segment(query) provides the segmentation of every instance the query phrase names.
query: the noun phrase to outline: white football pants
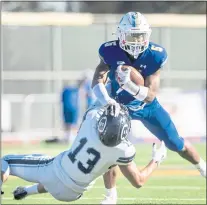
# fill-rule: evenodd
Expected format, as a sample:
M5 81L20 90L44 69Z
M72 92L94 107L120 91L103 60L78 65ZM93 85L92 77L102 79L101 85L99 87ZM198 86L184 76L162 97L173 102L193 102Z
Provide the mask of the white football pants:
M1 169L4 173L8 171L10 175L16 176L30 182L39 183L41 183L48 192L56 199L62 201L73 201L78 199L81 197L80 193L75 192L71 189L63 184L56 175L54 171L53 164L53 162L54 158L44 155L35 154L31 155L5 155L1 161Z

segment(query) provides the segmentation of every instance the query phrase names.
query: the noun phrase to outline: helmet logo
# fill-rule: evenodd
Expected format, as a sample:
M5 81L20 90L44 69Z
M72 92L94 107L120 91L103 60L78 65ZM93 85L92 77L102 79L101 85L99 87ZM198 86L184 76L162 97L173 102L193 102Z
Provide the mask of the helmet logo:
M101 134L103 132L106 126L107 121L107 117L105 115L99 122L98 126L98 130Z
M141 24L141 19L137 17L135 19L135 26L137 26Z
M133 26L136 27L141 24L141 19L138 13L137 12L132 14L132 18Z
M129 125L125 124L122 129L121 134L121 140L123 140L127 137L128 133L128 126Z

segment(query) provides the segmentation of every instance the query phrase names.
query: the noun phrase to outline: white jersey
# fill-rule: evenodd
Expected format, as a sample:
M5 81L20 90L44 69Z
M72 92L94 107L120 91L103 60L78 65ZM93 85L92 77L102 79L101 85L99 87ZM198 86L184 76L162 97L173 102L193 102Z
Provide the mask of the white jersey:
M114 147L108 147L103 144L99 139L96 126L98 120L100 116L100 110L98 107L87 112L84 120L83 121L77 136L70 150L65 151L57 156L54 161L54 167L57 177L64 183L76 192L81 193L86 190L92 185L94 180L98 177L102 175L110 169L114 165L126 165L134 159L136 152L134 146L127 140L118 145Z

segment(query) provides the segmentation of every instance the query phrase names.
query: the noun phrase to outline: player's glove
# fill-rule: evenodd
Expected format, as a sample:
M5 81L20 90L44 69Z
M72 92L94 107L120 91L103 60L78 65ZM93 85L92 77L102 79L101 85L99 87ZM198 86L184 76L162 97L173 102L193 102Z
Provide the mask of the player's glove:
M157 144L153 143L152 154L152 159L158 163L158 165L166 158L167 154L167 150L164 142L162 141L160 146L157 150L156 145Z
M130 67L126 68L124 69L126 70L122 70L122 65L119 65L117 68L115 75L116 73L116 79L120 86L121 87L125 88L124 87L124 85L125 85L132 80L130 78L130 74L131 70Z
M110 113L110 115L111 115L115 117L117 117L119 115L121 108L119 104L120 103L117 103L114 99L110 98L112 99L109 99L108 104L109 108L108 109Z

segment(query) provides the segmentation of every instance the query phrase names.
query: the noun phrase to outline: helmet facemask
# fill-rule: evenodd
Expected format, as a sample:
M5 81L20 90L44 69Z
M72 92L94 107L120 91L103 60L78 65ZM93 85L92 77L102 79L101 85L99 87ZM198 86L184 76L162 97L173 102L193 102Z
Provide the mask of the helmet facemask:
M119 42L120 47L136 59L138 56L148 48L151 31L150 25L148 24L147 20L141 13L137 12L127 12L122 18L117 29L117 35Z
M147 49L149 44L149 40L151 33L151 29L147 29L146 31L139 31L141 30L134 28L129 29L131 30L124 30L119 27L118 26L117 33L120 47L136 59L137 59L139 55Z

